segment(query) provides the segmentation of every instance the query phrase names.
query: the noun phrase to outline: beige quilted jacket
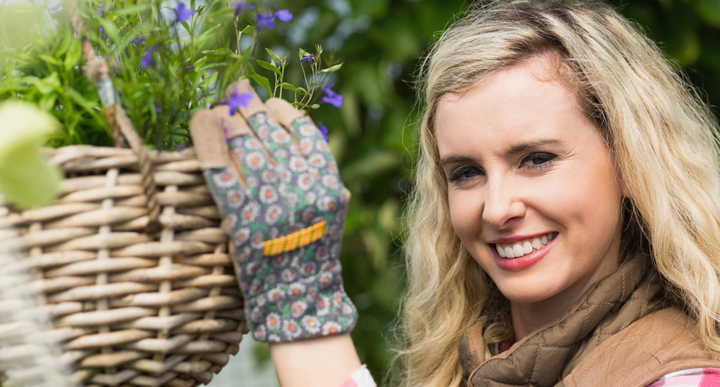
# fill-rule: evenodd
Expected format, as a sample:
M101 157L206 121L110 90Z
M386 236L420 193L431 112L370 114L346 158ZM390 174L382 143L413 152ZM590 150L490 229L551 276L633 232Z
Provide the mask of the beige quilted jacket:
M472 326L460 341L460 354L467 387L507 387L512 386L553 387L643 387L666 374L683 369L709 367L720 368L720 356L703 350L702 342L691 333L695 330L691 321L682 311L662 306L662 287L658 273L649 266L649 258L638 255L628 260L615 272L598 283L560 320L534 332L513 345L510 349L487 360L483 359L482 323Z

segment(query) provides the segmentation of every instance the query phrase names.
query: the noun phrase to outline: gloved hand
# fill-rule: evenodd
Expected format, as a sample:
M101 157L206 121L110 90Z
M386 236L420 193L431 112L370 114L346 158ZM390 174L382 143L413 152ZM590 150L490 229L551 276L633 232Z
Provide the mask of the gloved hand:
M239 277L244 294L246 315L255 340L263 342L281 342L350 332L357 319L357 311L343 288L340 264L338 260L349 194L342 184L335 161L326 142L313 122L284 100L271 98L264 105L245 79L227 94L249 98L247 106L236 113L224 106L198 112L190 122L190 130L206 181L231 233Z

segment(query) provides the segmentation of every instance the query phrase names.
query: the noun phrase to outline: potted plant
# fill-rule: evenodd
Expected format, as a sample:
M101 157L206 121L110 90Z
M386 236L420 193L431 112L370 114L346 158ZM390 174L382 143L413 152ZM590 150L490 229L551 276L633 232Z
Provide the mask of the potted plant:
M0 98L30 101L56 118L62 127L49 138L47 155L65 174L56 203L24 212L13 208L1 221L15 229L3 242L26 255L40 303L53 320L51 332L63 350L60 360L74 368L72 378L81 384L192 386L209 382L235 352L245 330L242 297L228 253L227 237L203 179L188 136L188 123L194 111L222 104L234 109L244 101L229 85L242 78L251 78L261 94L286 98L297 107L312 110L322 101L340 107L343 98L333 92L326 76L342 66L324 58L322 47L292 54L259 49L264 33L294 18L290 12L277 6L265 9L249 2L208 1L204 3L148 1L99 2L91 1L65 7L68 22L50 28L46 41L6 51L0 74ZM299 66L306 76L299 85L285 81L287 66ZM128 143L132 149L109 146Z

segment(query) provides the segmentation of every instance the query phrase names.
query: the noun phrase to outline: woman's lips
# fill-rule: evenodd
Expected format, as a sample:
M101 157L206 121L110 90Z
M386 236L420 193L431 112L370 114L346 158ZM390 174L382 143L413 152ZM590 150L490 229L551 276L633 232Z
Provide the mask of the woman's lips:
M500 256L494 243L488 246L496 263L501 269L511 271L516 271L525 269L535 264L545 257L552 248L557 240L558 235L555 233L554 237L545 245L539 249L535 250L530 253L517 258L504 258Z
M544 234L537 234L536 236L523 238L501 238L493 242L498 253L503 258L518 258L531 253L536 250L540 249L551 241L557 236L558 232L549 232ZM506 239L508 243L504 243Z

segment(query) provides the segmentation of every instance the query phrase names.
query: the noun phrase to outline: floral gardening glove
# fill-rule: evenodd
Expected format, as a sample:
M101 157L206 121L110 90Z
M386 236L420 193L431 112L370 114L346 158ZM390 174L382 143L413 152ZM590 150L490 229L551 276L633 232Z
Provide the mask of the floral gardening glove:
M245 310L254 338L262 342L281 342L350 332L357 320L357 311L343 288L339 255L349 193L342 184L335 161L323 136L310 119L283 100L272 99L263 104L246 80L230 90L230 105L199 112L192 119L190 127L198 158L202 164L206 181L231 233L235 257L246 302ZM235 112L239 103L242 115Z

